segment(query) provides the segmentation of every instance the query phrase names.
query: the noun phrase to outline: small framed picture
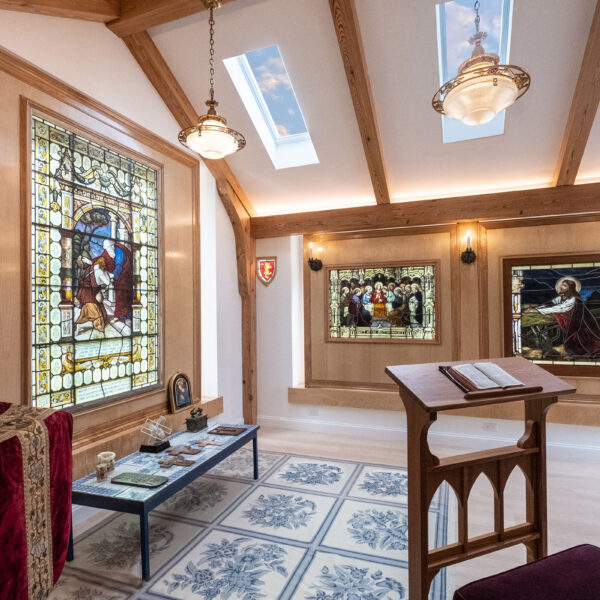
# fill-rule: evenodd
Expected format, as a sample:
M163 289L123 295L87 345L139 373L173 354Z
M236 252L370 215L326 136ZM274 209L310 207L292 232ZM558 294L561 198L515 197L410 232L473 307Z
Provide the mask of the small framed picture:
M170 378L168 392L171 412L177 412L186 409L192 405L192 397L190 381L186 374L182 373L176 373Z

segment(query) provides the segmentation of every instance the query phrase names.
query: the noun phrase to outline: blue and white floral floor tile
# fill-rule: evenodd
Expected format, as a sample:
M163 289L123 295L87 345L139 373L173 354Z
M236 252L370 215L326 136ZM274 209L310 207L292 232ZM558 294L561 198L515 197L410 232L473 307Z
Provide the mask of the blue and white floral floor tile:
M120 513L117 518L110 519L107 524L103 525L81 540L76 542L74 548L74 561L68 564L70 569L78 569L87 571L98 577L104 578L108 581L116 581L132 585L139 585L141 578L141 562L139 516ZM203 531L202 527L156 516L152 512L149 518L150 564L153 573L165 564L186 544Z
M349 558L324 552L316 552L311 562L300 581L298 586L291 597L292 600L398 600L407 598L408 580L408 570L397 567L360 559Z
M99 584L85 581L77 577L70 575L64 575L59 580L47 600L127 600L130 595L128 592L121 591Z
M358 477L347 496L407 504L408 500L408 494L407 473L405 469L396 469L388 467L378 467L367 465L362 467Z
M295 488L318 491L334 494L340 493L357 467L357 463L340 462L317 458L299 457L294 456L289 459L267 479L267 483Z
M150 593L158 593L170 598L185 600L193 598L199 600L253 600L261 598L278 598L306 552L305 549L288 545L221 531L213 531L191 549L186 552L184 557L166 571L150 589Z
M237 481L232 481L204 476L191 483L158 507L156 513L173 515L206 522L213 522L225 509L230 507L244 492L250 488L250 484Z
M233 454L210 470L211 475L215 475L234 478L253 480L253 455L252 450L248 448L244 448ZM259 469L261 478L270 471L273 466L281 461L284 455L279 453L267 452L260 452Z
M408 527L407 508L403 507L352 500L345 500L334 519L322 542L323 546L403 561L408 561ZM437 512L429 512L429 528L431 544L435 544L435 537L437 529Z
M336 499L332 497L285 489L261 486L253 491L236 509L221 521L222 525L310 543L327 517Z
M69 563L51 600L407 600L408 571L407 540L407 472L403 468L269 452L259 454L260 478L254 482L252 452L243 448L150 513L151 581L141 581L138 516L120 514L95 525L75 541L75 562ZM430 509L430 548L447 544L448 488L439 489ZM445 571L435 577L429 600L445 600Z

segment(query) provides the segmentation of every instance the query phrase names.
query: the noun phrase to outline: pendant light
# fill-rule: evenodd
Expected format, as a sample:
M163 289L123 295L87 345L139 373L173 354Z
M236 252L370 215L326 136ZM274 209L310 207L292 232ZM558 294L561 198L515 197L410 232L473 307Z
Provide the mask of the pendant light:
M438 112L472 126L485 124L493 119L497 113L510 106L528 90L531 76L520 67L513 65L499 65L499 55L486 52L481 44L488 34L479 30L480 20L479 12L480 1L476 0L474 5L475 19L475 33L468 41L474 48L472 56L460 65L457 77L445 83L436 93L432 101L433 108Z
M227 122L225 118L217 114L216 109L218 103L214 97L214 9L221 5L220 0L202 0L209 13L210 53L209 51L210 97L205 103L209 108L206 114L199 117L197 125L185 129L180 132L178 138L180 142L200 154L203 158L216 160L221 159L242 149L246 143L243 135L227 126Z

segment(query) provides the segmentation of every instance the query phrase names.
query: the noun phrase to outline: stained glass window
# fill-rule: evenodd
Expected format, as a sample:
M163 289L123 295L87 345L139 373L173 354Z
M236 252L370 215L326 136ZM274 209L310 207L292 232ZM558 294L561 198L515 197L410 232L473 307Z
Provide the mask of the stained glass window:
M156 170L39 117L32 116L31 274L32 402L37 407L72 407L133 392L159 383L159 348L158 174Z
M600 366L600 263L596 254L587 262L571 262L572 258L565 256L563 262L551 264L542 264L543 259L535 258L517 265L510 266L511 286L510 302L513 355L520 355L538 364L553 365Z
M352 339L436 340L436 265L423 265L417 266L403 265L386 267L382 266L329 269L328 274L329 339L347 338Z

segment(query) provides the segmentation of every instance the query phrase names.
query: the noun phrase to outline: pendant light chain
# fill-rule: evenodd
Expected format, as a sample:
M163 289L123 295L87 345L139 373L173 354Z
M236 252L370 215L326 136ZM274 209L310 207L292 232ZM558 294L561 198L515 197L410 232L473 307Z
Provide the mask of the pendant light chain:
M209 12L209 98L205 103L208 107L207 112L199 117L196 125L183 129L179 134L178 138L180 142L200 154L204 159L219 160L244 148L246 143L244 136L235 130L227 126L227 120L216 112L218 103L215 99L215 53L214 44L215 24L214 9L221 7L221 0L201 0L205 7Z
M209 22L210 46L209 56L210 54L209 62L210 70L209 68L210 76L210 100L211 104L214 103L214 75L215 71L214 66L214 28L215 24L214 15L214 10L211 5L210 10Z

